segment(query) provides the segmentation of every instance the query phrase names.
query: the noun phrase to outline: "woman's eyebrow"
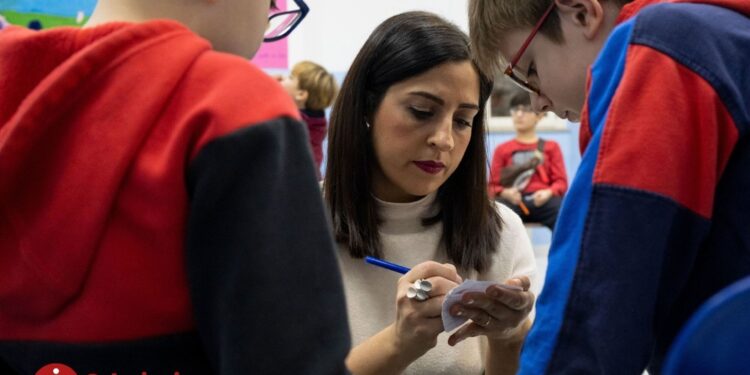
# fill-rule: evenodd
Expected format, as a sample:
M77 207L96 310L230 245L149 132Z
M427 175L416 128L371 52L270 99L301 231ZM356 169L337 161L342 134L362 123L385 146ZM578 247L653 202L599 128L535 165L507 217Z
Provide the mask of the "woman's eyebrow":
M427 99L431 100L442 106L445 105L445 101L441 98L433 94L427 92L421 91L415 91L408 94L423 97ZM478 104L468 103L460 103L459 108L473 109L478 110L479 108Z

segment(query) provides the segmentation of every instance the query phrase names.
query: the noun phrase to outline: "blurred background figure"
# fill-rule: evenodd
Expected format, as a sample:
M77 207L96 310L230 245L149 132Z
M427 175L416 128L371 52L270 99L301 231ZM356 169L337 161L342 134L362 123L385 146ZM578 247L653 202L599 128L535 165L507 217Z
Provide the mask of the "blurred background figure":
M499 145L494 152L490 173L489 194L512 209L526 222L540 223L548 228L554 229L562 197L568 187L562 152L557 142L538 137L536 127L545 114L532 111L529 94L521 91L511 99L510 108L513 124L516 133L515 138Z
M311 61L301 61L294 65L289 75L276 77L293 100L299 109L302 120L306 123L309 134L310 142L317 169L319 171L323 158L322 144L326 136L327 124L325 109L329 107L337 94L338 88L334 78L325 68Z

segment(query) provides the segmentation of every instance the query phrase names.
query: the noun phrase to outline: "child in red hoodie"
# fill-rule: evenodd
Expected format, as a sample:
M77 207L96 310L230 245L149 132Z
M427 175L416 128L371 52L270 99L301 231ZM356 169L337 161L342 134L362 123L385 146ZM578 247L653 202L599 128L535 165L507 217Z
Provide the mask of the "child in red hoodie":
M100 0L87 28L60 28L38 31L11 26L0 29L0 319L0 374L32 374L52 363L63 363L80 374L302 374L344 374L344 359L349 350L349 334L341 280L308 145L296 107L274 79L247 61L265 39L279 39L295 25L263 35L268 23L269 0L184 1L180 0ZM303 17L307 8L302 0L294 0L299 10L277 15Z

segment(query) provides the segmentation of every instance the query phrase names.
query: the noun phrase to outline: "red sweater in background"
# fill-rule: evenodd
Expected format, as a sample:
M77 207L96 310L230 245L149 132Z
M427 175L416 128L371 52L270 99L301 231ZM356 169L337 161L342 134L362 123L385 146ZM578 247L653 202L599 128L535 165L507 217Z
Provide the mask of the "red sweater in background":
M536 168L536 172L532 177L528 185L522 193L529 194L542 189L551 189L554 195L562 196L567 189L568 184L562 154L558 143L549 140L545 140L543 152L545 161ZM488 186L489 194L493 197L498 195L502 192L503 188L500 184L500 173L503 168L514 164L514 155L517 154L517 160L521 154L530 154L537 150L537 142L531 143L523 143L513 139L502 144L497 147L494 152L491 166Z
M302 110L300 112L302 119L307 126L310 140L310 143L317 169L319 170L323 159L322 144L326 136L327 126L327 122L324 111Z

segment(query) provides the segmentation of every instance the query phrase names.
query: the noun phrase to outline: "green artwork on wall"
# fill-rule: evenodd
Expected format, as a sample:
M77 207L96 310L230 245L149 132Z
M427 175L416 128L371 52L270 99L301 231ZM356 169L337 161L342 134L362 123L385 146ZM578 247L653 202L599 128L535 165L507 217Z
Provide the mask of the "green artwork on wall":
M27 27L34 29L49 28L63 26L82 26L88 19L96 4L96 0L69 0L65 1L53 0L0 0L0 15L7 23Z

